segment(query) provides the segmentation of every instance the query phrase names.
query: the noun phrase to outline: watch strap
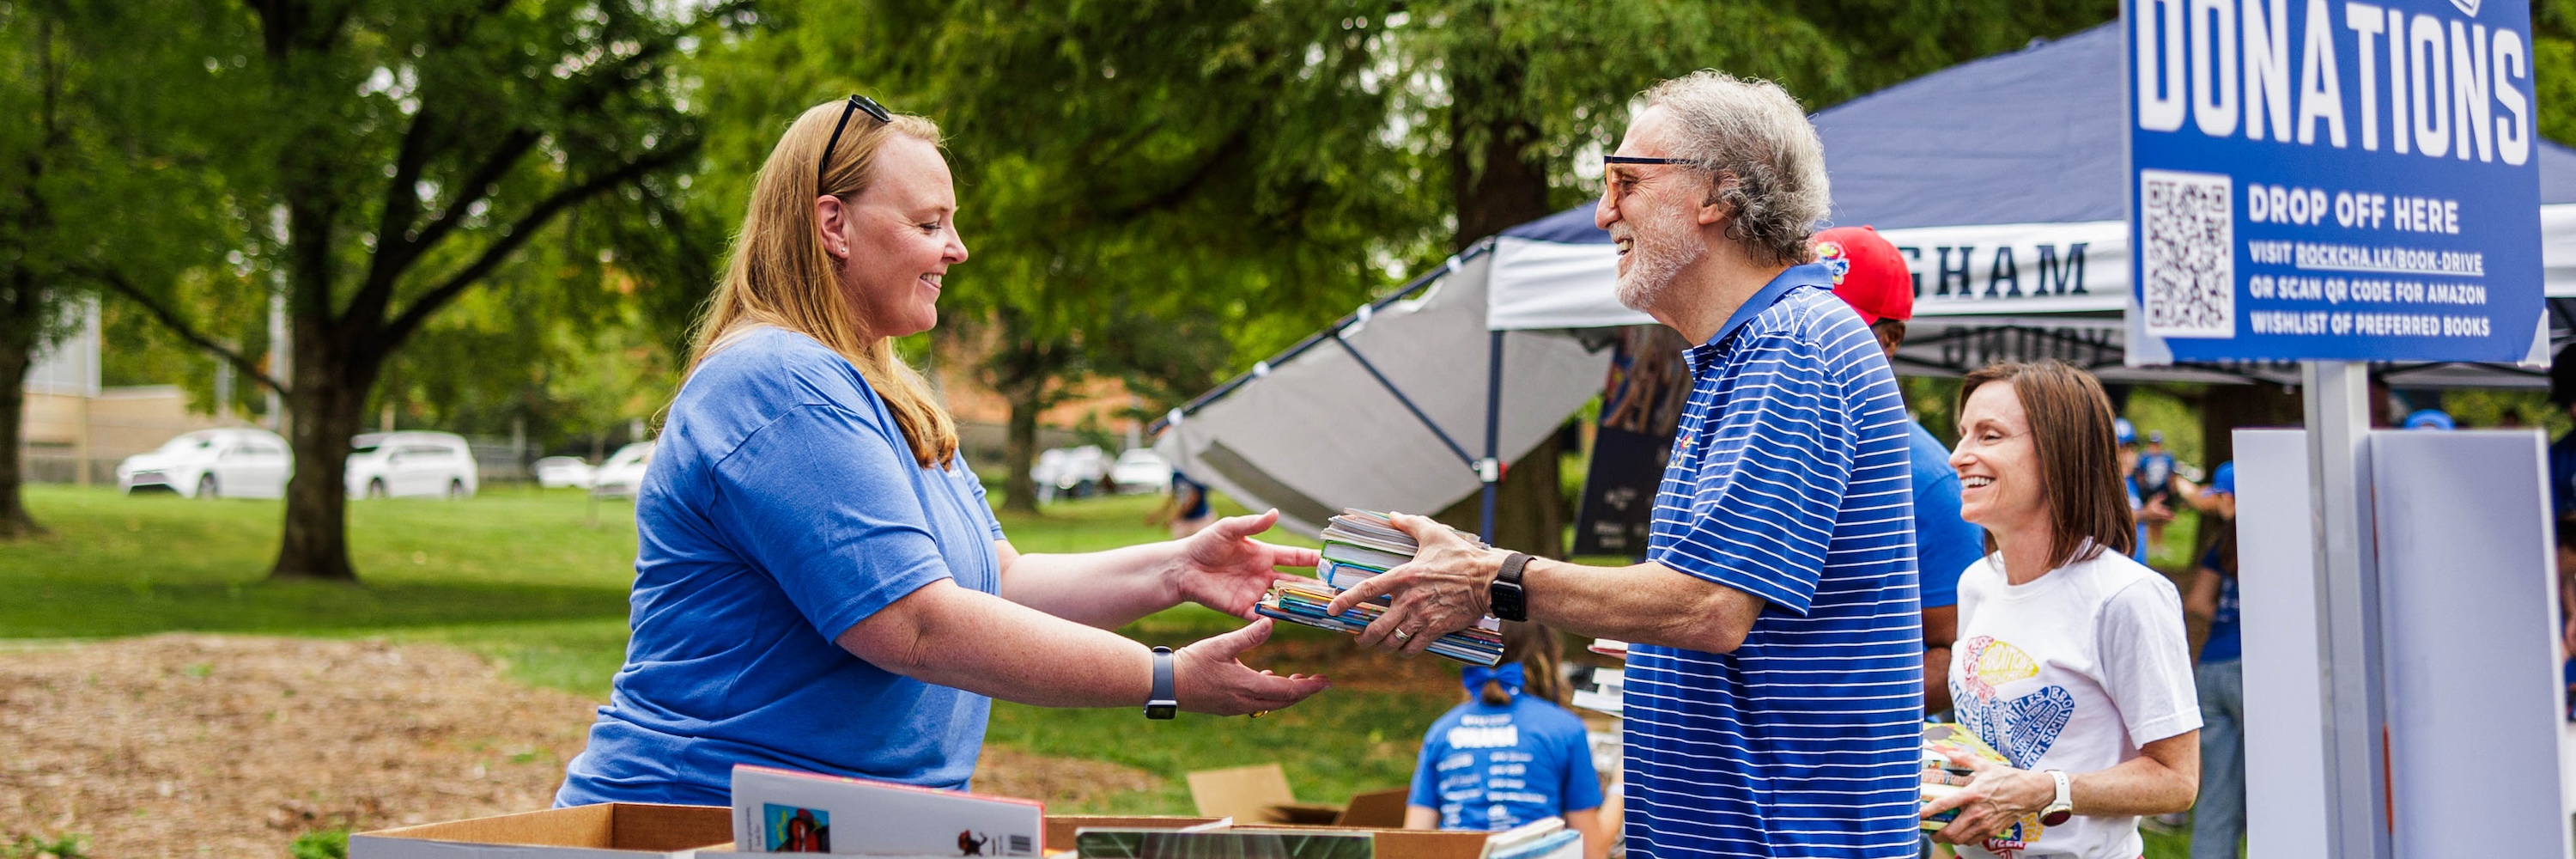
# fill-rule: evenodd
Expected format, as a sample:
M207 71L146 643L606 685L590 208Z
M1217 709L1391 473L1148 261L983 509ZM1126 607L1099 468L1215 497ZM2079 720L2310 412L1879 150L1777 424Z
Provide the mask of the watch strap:
M1152 648L1153 659L1151 692L1145 706L1145 715L1152 719L1172 719L1177 713L1174 672L1174 652L1170 647L1157 646Z
M1523 583L1523 573L1531 558L1527 553L1510 552L1502 563L1493 584L1489 586L1489 607L1496 618L1518 622L1527 620L1527 608L1526 589Z
M2041 824L2052 826L2063 824L2071 815L2071 778L2061 770L2052 769L2045 771L2053 780L2055 792L2053 801L2043 809Z

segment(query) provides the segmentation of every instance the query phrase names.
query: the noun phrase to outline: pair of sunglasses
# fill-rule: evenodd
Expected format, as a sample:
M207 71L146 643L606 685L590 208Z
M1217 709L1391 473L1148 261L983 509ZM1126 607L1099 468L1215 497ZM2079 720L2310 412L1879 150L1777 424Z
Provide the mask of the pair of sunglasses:
M863 95L854 94L849 96L818 163L817 172L817 188L822 187L829 161L853 113L863 111L881 123L891 123L891 114L873 99Z
M1648 164L1693 165L1700 163L1691 159L1653 157L1609 155L1604 157L1605 164Z

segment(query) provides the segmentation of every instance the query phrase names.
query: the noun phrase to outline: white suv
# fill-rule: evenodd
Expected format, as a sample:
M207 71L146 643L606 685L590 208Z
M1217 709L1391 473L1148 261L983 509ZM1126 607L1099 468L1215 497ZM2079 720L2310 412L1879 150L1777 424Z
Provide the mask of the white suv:
M120 489L127 494L167 490L189 498L241 497L252 498L281 498L293 466L287 443L274 433L248 427L199 430L178 436L153 451L129 457L118 465L116 475Z
M402 431L387 433L373 433L357 435L344 472L349 495L373 498L400 497L424 497L458 499L472 497L478 485L476 464L466 440L456 434L440 432Z

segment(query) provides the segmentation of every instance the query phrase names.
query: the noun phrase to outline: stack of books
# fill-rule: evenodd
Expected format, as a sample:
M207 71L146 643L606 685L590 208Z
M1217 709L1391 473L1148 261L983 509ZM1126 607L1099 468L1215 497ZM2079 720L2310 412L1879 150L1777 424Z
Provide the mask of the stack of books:
M1411 559L1418 546L1410 536L1395 528L1384 514L1348 509L1331 519L1323 533L1322 563L1317 572L1324 586L1293 580L1276 582L1256 609L1260 614L1293 623L1356 634L1383 613L1391 600L1384 597L1362 604L1338 616L1327 613L1327 606L1340 592ZM1429 645L1428 652L1471 664L1491 666L1500 662L1502 650L1499 621L1488 615L1472 627L1440 637ZM1468 540L1482 546L1478 538L1458 532Z
M1926 722L1922 727L1921 755L1923 782L1920 789L1920 801L1924 806L1958 792L1962 788L1941 783L1940 775L1967 777L1971 771L1953 768L1947 753L1957 751L1995 762L2009 764L2009 760L1967 728L1955 723ZM1958 809L1950 809L1921 821L1919 828L1927 832L1938 832L1958 817Z

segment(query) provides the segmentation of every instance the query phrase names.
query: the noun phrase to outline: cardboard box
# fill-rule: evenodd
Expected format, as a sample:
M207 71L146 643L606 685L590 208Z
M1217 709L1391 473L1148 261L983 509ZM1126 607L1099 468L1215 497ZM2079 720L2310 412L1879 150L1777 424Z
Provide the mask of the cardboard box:
M1270 823L1394 829L1402 827L1407 789L1394 789L1357 794L1345 805L1297 802L1278 762L1237 768L1191 772L1186 775L1199 816L1210 819L1233 817L1239 825Z
M349 839L350 859L658 859L692 859L699 851L730 852L732 844L732 809L723 807L609 803L397 828L354 834Z
M1480 859L1489 833L1411 830L1389 827L1311 826L1280 824L1237 826L1233 831L1299 831L1325 829L1369 832L1373 837L1374 859ZM1075 833L1083 828L1177 829L1214 822L1215 817L1151 816L1049 816L1046 821L1047 844L1060 848L1072 845Z

